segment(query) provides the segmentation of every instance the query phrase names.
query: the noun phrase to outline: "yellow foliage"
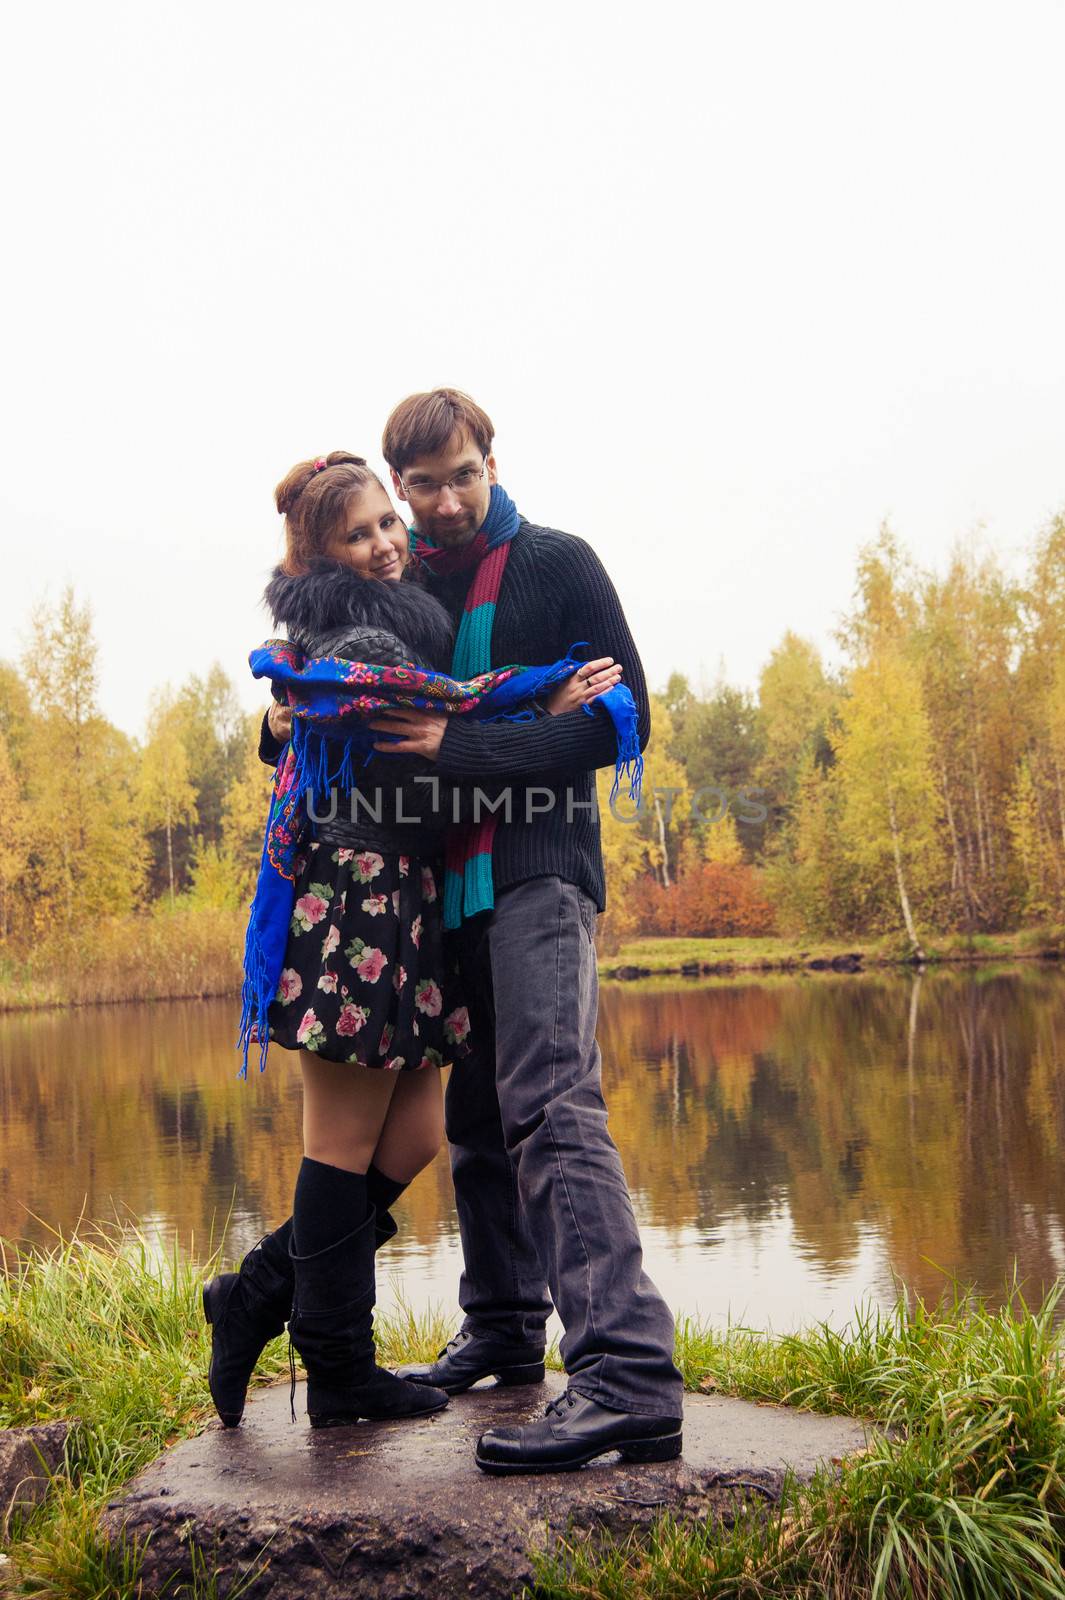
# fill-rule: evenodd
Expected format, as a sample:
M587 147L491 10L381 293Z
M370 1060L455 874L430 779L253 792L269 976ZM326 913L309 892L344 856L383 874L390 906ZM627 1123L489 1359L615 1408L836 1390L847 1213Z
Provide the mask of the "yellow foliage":
M275 773L273 768L261 762L257 753L261 718L252 713L247 717L242 764L227 790L223 801L222 852L233 864L241 897L249 895L254 885L262 854L264 831L269 810Z

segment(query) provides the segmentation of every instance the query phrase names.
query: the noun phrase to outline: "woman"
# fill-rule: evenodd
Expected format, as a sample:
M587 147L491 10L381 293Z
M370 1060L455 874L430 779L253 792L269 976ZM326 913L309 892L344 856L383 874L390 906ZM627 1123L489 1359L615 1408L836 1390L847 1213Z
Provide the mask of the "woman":
M212 1328L211 1393L225 1426L239 1423L251 1374L265 1344L288 1325L308 1375L308 1412L313 1427L424 1414L447 1404L444 1391L406 1382L375 1366L373 1339L374 1251L397 1231L388 1208L439 1149L444 1125L439 1069L465 1051L468 1022L443 949L440 882L444 819L454 814L449 795L415 782L427 766L384 753L360 768L357 790L341 795L329 821L317 821L303 859L298 861L284 965L268 1014L270 1042L298 1052L302 1076L304 1149L291 1218L250 1252L238 1272L215 1277L204 1289L204 1312ZM446 671L452 655L451 624L442 607L410 577L408 533L380 482L361 457L338 452L295 466L274 492L285 521L285 556L266 590L266 603L304 655ZM587 665L552 691L543 709L554 714L585 704L618 682L621 669L604 659ZM288 738L292 711L274 705L269 718L274 739Z

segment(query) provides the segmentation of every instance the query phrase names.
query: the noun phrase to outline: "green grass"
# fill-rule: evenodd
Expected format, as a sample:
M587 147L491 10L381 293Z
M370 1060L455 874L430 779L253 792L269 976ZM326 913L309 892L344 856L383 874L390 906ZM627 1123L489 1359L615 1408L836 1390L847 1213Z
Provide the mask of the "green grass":
M1065 1369L1054 1323L1058 1294L1031 1309L1016 1289L997 1310L959 1292L936 1308L901 1298L892 1311L857 1313L845 1333L826 1325L784 1337L680 1319L676 1355L688 1387L865 1418L880 1424L868 1450L807 1486L789 1486L780 1510L742 1510L733 1529L662 1522L641 1539L610 1546L573 1536L553 1559L538 1558L538 1600L685 1600L716 1596L747 1600L769 1595L890 1600L1016 1596L1065 1599L1061 1542L1065 1519ZM142 1234L126 1229L59 1241L51 1251L8 1262L0 1281L0 1426L57 1418L79 1418L51 1501L9 1529L0 1592L68 1600L132 1600L138 1595L136 1551L109 1547L97 1533L97 1510L131 1475L169 1443L196 1430L212 1415L205 1379L209 1340L199 1307L199 1285L218 1257L199 1267L176 1252L160 1262ZM453 1329L452 1320L435 1309L418 1316L401 1306L377 1319L380 1358L387 1364L433 1356ZM285 1371L285 1343L276 1340L261 1363L259 1382ZM215 1580L206 1564L194 1583L197 1600L212 1600Z
M836 957L860 952L866 966L891 965L910 959L907 943L893 934L837 939L772 936L753 938L687 938L645 937L623 942L615 952L599 954L600 974L607 977L617 968L627 966L642 967L652 974L674 972L691 963L737 971L806 968L813 959L830 961ZM1051 954L1065 957L1065 928L1039 927L998 934L949 934L930 936L924 945L928 963L1028 958Z
M756 1600L769 1595L805 1600L1001 1600L1044 1600L1065 1595L1061 1565L1065 1502L1065 1378L1054 1320L1059 1290L1033 1310L1016 1290L998 1311L959 1293L936 1309L900 1300L892 1312L858 1314L846 1335L824 1325L797 1336L776 1338L735 1328L721 1334L687 1322L678 1332L678 1353L688 1386L713 1388L757 1399L864 1417L880 1424L867 1449L805 1486L789 1485L778 1509L744 1508L733 1527L680 1525L666 1517L646 1536L604 1546L584 1537L571 1539L553 1558L538 1558L537 1600Z
M95 1600L136 1595L136 1552L109 1549L96 1534L96 1509L125 1481L175 1439L198 1429L213 1412L205 1380L210 1338L198 1302L201 1282L218 1264L217 1253L199 1267L175 1252L162 1262L138 1230L90 1230L44 1253L6 1262L6 1275L0 1276L0 1427L59 1418L78 1420L68 1442L65 1471L48 1505L16 1525L0 1592ZM265 1353L260 1369L263 1380L281 1374L287 1367L284 1342L278 1340ZM214 1581L204 1573L196 1594L208 1600Z

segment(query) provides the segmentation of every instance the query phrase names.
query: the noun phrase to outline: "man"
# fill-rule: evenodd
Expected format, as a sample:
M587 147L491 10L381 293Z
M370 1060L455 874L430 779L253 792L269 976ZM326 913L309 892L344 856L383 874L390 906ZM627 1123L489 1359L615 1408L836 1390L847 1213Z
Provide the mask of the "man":
M479 1441L476 1460L487 1472L565 1470L617 1449L629 1460L672 1460L681 1450L682 1382L672 1359L672 1316L642 1268L642 1249L620 1161L608 1131L596 1041L597 985L594 926L606 899L593 769L615 764L617 734L603 708L510 724L400 710L373 723L390 747L423 756L450 782L511 792L491 846L487 910L466 885L465 920L455 939L471 1018L473 1054L453 1066L444 1104L464 1259L461 1331L431 1366L404 1369L401 1375L458 1393L489 1374L506 1383L541 1382L549 1292L565 1328L561 1349L568 1377L567 1392L528 1427L490 1429ZM640 748L649 735L649 707L641 665L613 586L592 549L575 537L517 518L500 531L493 424L482 409L458 390L440 389L401 401L387 422L382 445L397 495L408 503L430 587L457 621L456 675L512 663L537 664L563 657L579 640L620 663L637 707Z

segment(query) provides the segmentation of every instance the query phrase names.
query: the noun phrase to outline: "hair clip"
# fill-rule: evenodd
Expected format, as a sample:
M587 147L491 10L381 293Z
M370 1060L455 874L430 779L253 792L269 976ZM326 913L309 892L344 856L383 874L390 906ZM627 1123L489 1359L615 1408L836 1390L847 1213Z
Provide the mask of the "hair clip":
M323 457L319 457L314 461L313 468L314 472L319 472L323 470L327 467L327 460Z

